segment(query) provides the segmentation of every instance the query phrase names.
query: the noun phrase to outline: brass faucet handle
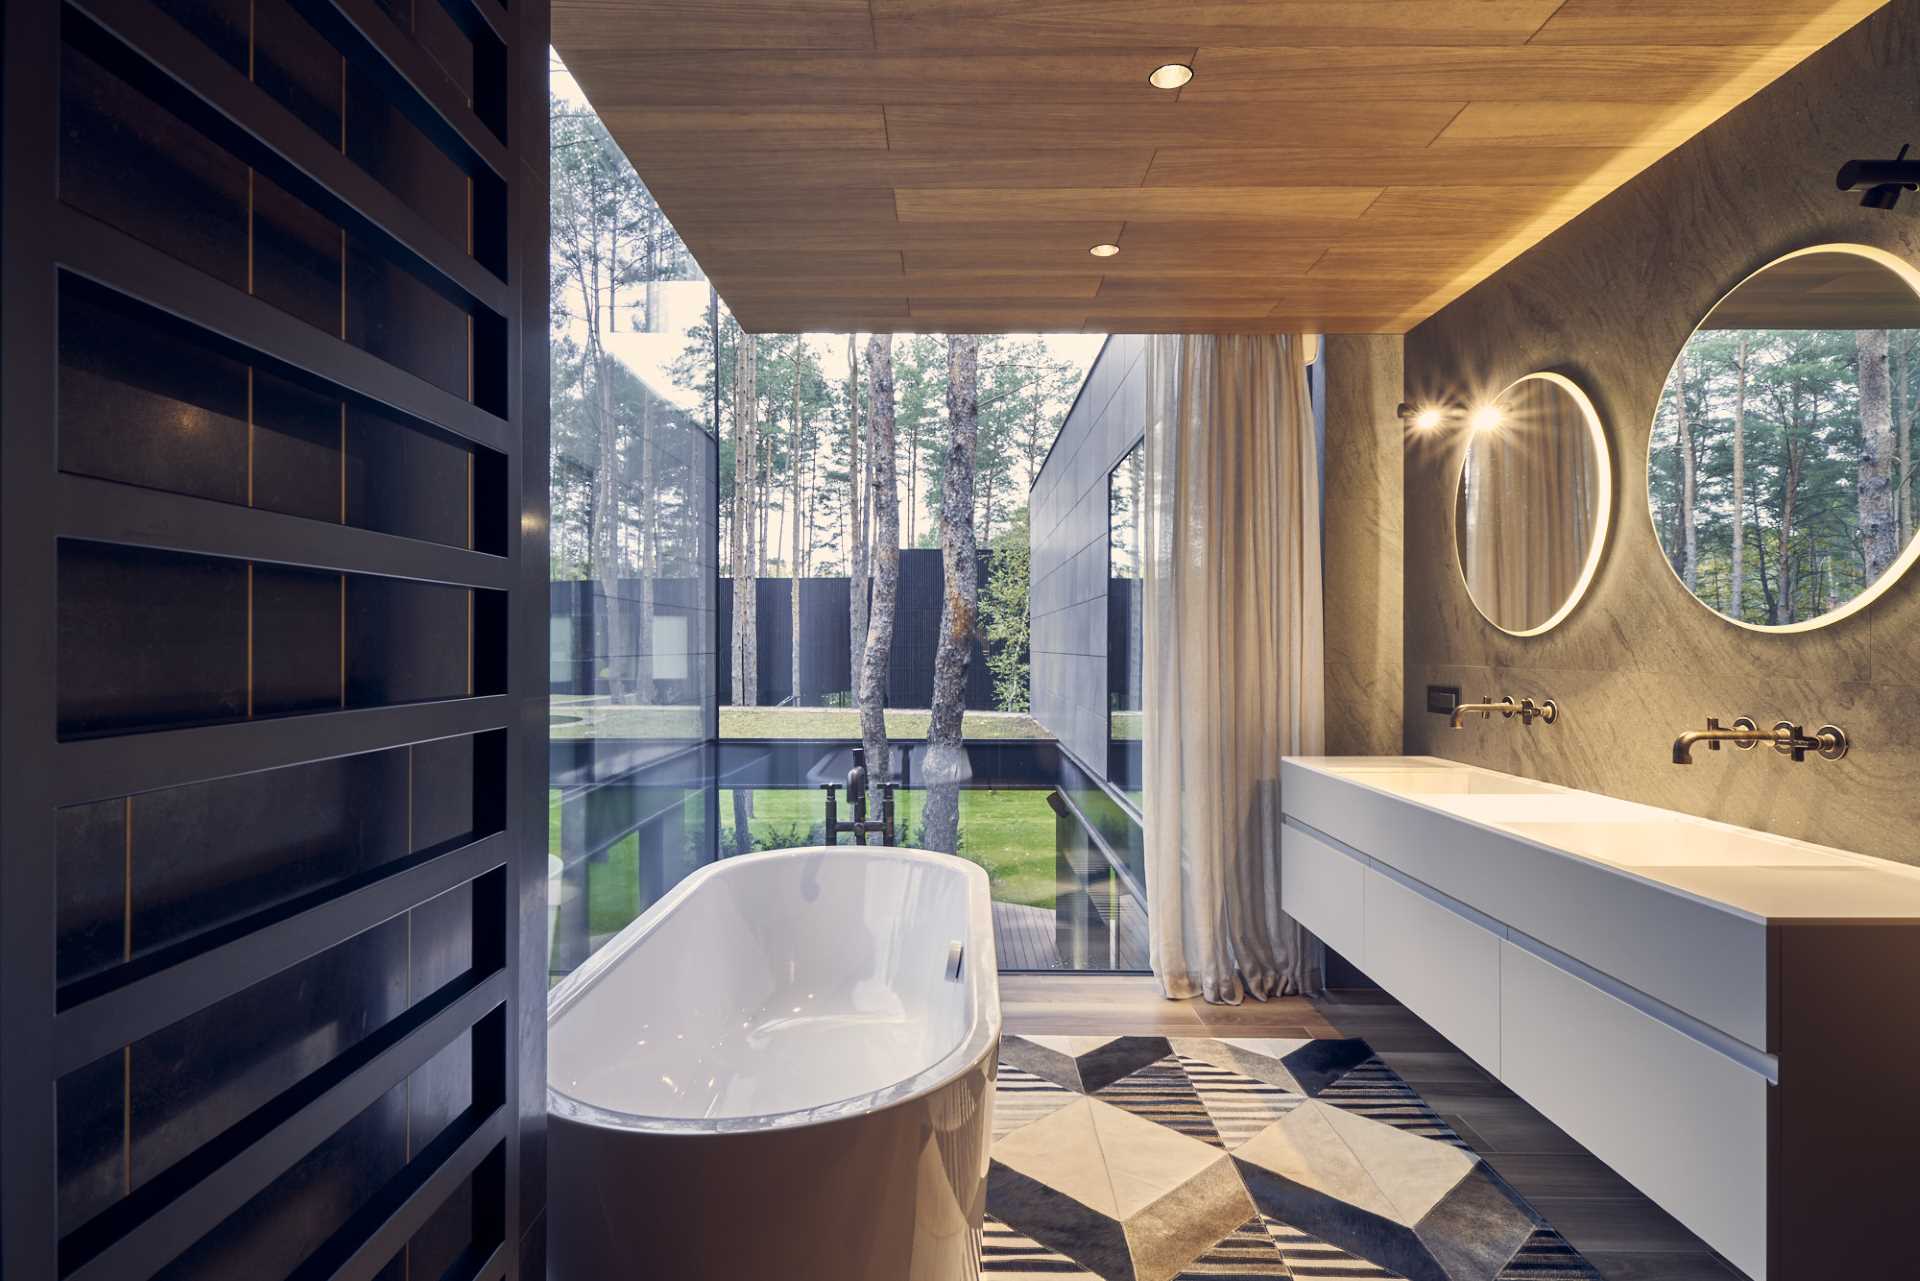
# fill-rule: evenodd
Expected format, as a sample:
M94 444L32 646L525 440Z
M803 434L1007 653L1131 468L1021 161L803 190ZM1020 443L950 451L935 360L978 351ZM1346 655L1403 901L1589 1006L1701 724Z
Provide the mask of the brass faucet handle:
M1790 757L1797 762L1804 762L1808 750L1819 751L1821 744L1817 738L1808 738L1801 726L1782 720L1773 727L1776 737L1775 750Z
M1840 760L1847 754L1850 745L1846 733L1837 726L1824 725L1811 736L1800 726L1784 720L1774 726L1776 751L1790 755L1794 761L1804 761L1810 751L1827 760Z
M1530 726L1535 719L1540 719L1546 724L1551 724L1557 719L1558 707L1550 698L1539 704L1529 695L1520 700L1518 712L1524 724Z

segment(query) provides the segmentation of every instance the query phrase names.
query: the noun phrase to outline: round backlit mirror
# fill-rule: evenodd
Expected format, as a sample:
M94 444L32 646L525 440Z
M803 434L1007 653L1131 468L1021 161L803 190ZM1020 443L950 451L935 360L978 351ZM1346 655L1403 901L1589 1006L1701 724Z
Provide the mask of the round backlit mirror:
M1920 395L1920 271L1884 252L1861 246L1825 245L1789 254L1742 281L1710 311L1674 361L1654 418L1648 452L1649 510L1659 542L1675 575L1694 597L1729 621L1755 630L1804 632L1862 609L1898 579L1919 553L1911 460L1915 401Z
M1473 409L1466 419L1471 435L1458 482L1455 529L1459 565L1471 600L1490 623L1511 634L1526 636L1548 631L1570 614L1594 574L1604 545L1611 505L1611 470L1599 417L1587 396L1572 381L1553 373L1533 373L1515 382L1490 403Z

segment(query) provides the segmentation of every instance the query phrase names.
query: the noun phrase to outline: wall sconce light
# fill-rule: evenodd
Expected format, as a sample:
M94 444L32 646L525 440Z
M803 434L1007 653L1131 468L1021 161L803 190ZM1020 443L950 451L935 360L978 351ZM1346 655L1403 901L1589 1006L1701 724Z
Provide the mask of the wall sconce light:
M1417 407L1406 402L1400 402L1395 413L1408 428L1424 432L1436 430L1447 423L1449 419L1458 417L1460 410L1455 406L1445 406L1434 404L1423 404Z
M1408 429L1423 432L1432 432L1442 427L1464 425L1477 433L1495 431L1505 423L1505 415L1500 406L1491 402L1482 403L1470 408L1458 402L1441 403L1425 402L1417 405L1402 401L1395 411Z

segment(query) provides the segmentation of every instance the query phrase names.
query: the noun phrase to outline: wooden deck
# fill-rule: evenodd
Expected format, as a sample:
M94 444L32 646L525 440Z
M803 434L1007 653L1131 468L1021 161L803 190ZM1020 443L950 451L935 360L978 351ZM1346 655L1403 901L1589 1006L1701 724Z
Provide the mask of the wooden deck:
M1054 933L1055 916L1044 908L995 901L993 905L994 933L998 965L1001 970L1051 970L1059 967Z
M1001 971L1059 971L1064 968L1058 951L1056 914L1048 909L1019 904L995 902L993 906L997 960ZM1090 940L1088 969L1139 973L1148 969L1148 944L1145 912L1130 895L1120 893L1118 922L1108 921L1104 938Z

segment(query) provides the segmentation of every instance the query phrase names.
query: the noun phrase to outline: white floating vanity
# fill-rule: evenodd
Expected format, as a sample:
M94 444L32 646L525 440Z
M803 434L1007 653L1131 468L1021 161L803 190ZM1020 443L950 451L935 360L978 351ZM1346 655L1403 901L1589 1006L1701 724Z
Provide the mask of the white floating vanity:
M1920 1021L1908 1006L1920 981L1920 870L1433 758L1289 758L1283 765L1282 903L1295 918L1757 1281L1822 1276L1837 1239L1880 1233L1892 1276L1920 1275L1907 1226L1920 1200L1920 1110L1911 1081L1920 1066Z

